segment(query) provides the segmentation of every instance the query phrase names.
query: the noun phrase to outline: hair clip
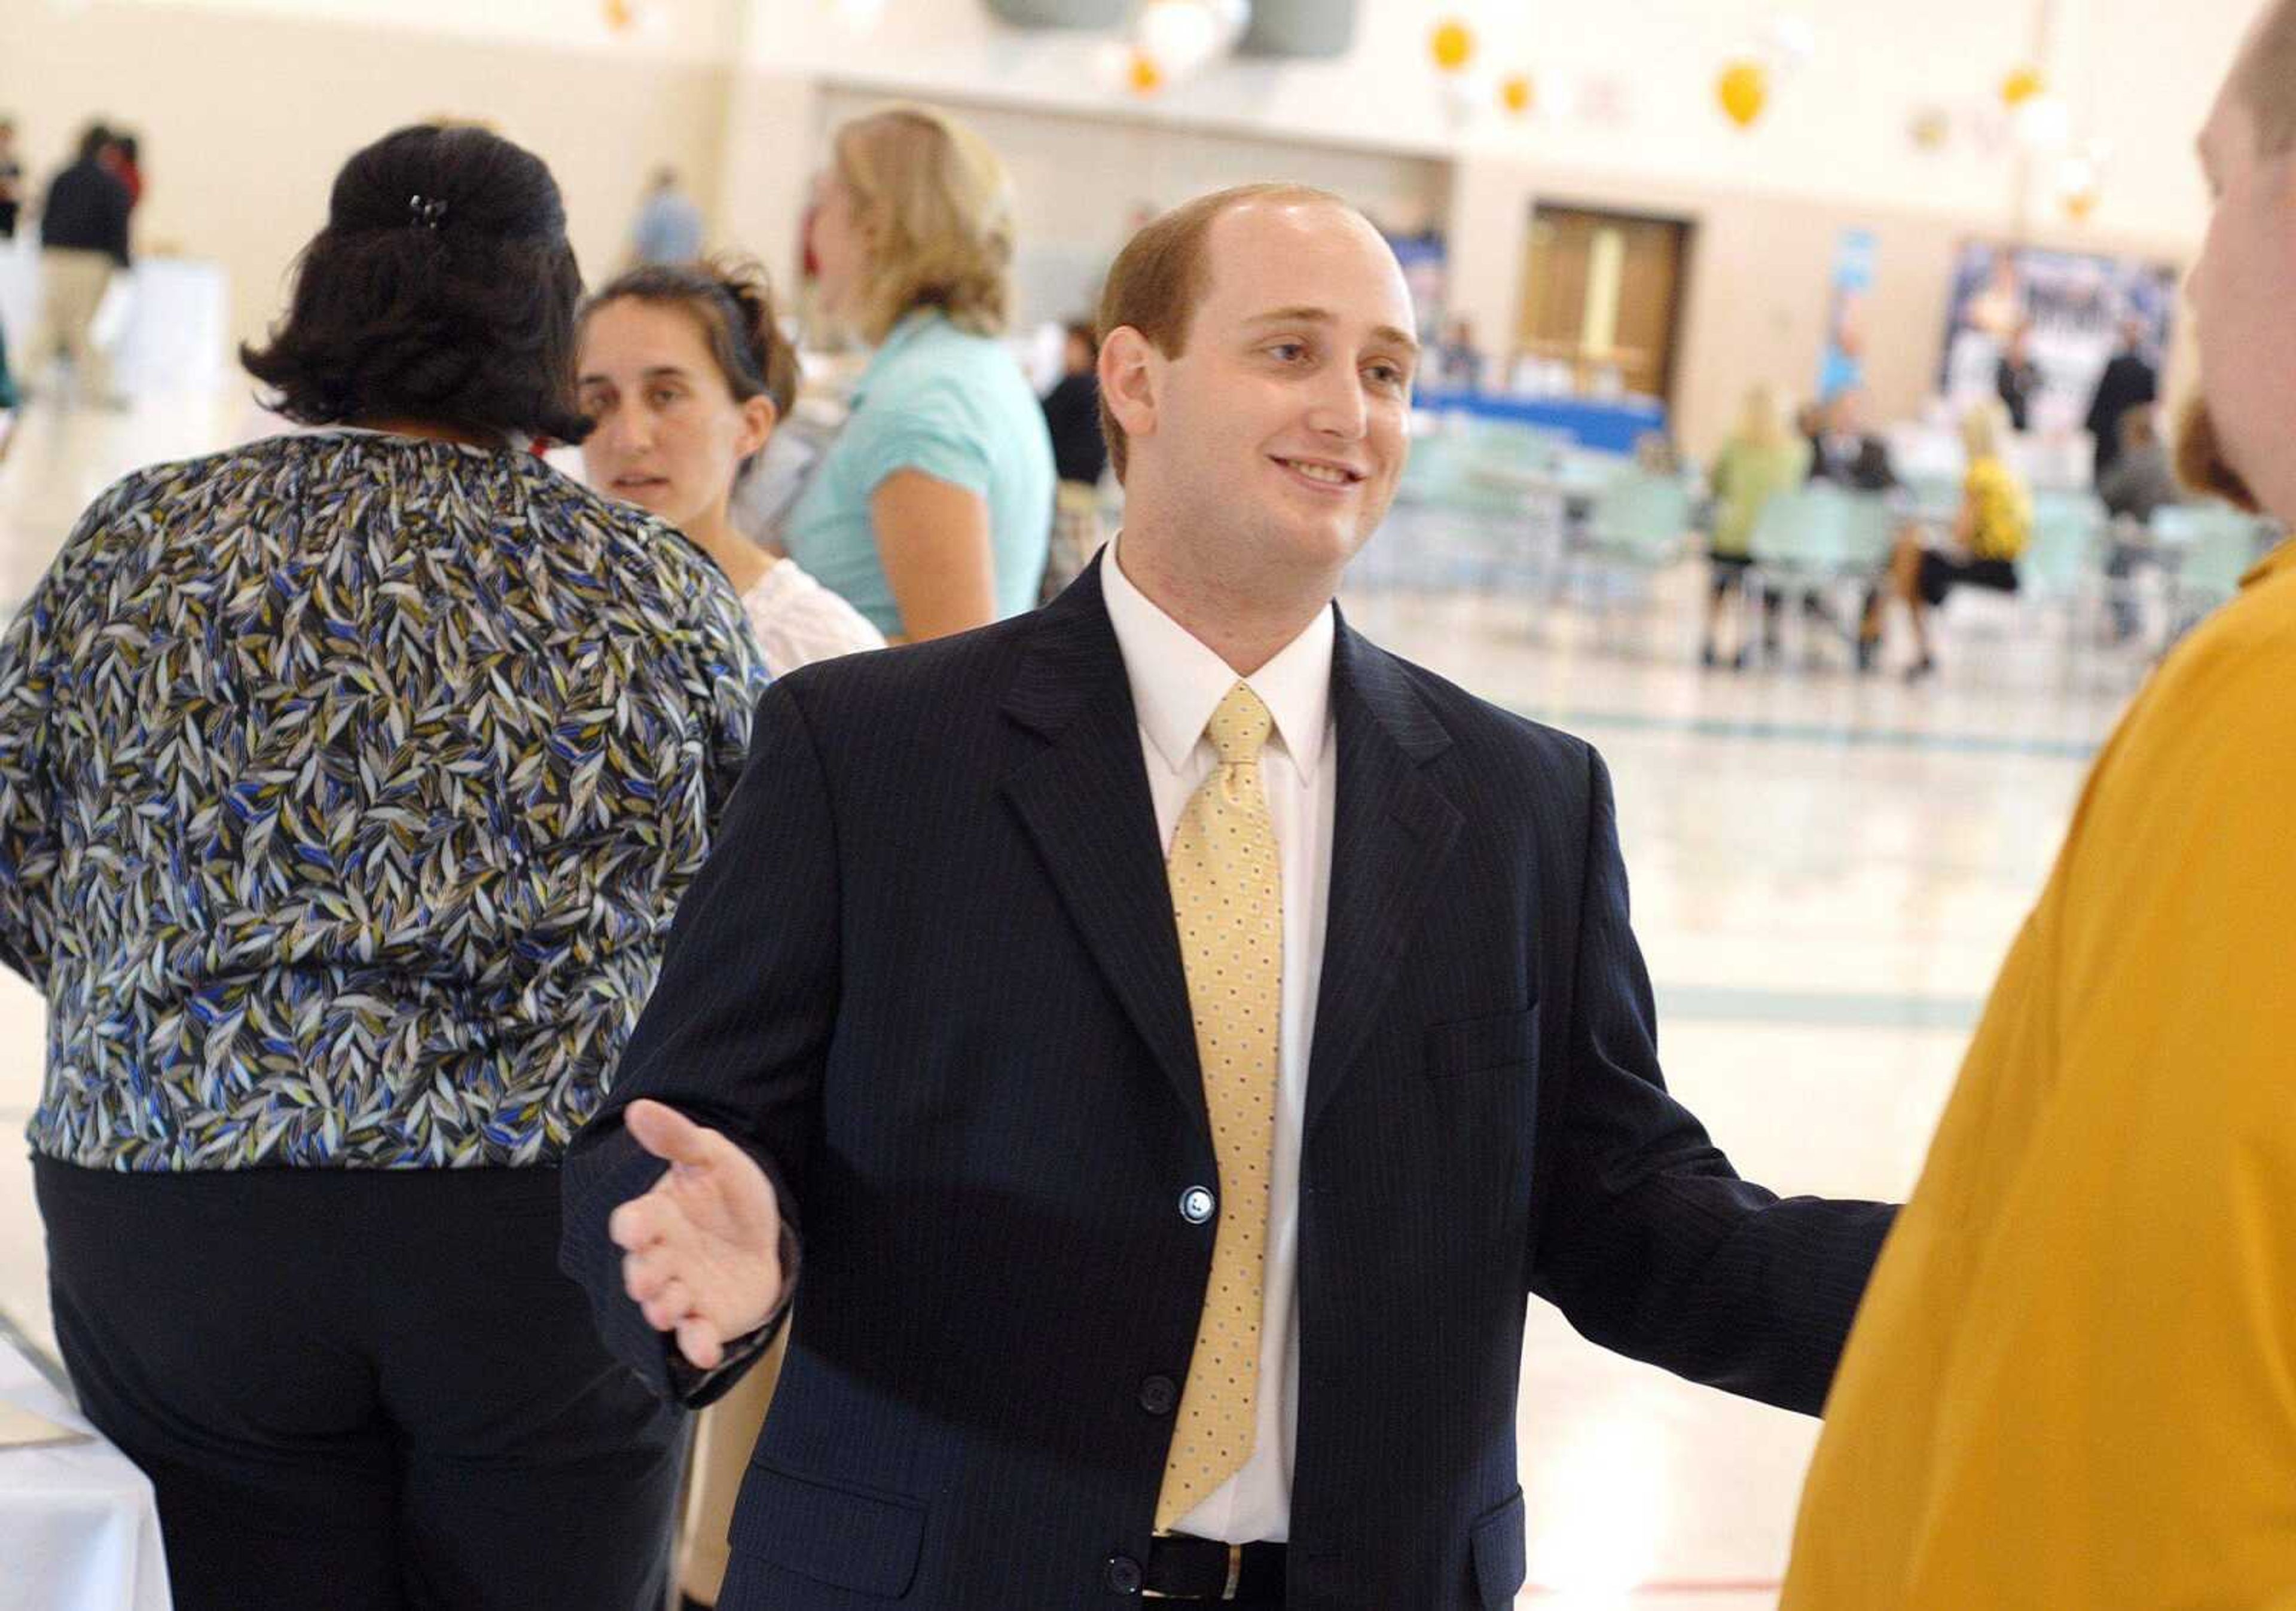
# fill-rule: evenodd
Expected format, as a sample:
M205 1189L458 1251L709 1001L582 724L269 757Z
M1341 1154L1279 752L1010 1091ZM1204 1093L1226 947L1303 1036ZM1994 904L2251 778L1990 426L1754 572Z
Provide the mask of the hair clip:
M435 231L439 228L447 209L447 202L442 198L426 198L419 194L410 196L410 216L413 225Z

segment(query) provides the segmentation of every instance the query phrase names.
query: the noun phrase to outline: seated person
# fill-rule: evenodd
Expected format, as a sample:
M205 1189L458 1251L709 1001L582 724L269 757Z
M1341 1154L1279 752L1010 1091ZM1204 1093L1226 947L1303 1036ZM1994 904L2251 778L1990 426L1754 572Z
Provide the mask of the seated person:
M2107 564L2107 574L2115 583L2124 583L2152 556L2150 546L2125 531L2128 524L2146 527L2157 509L2184 502L2185 493L2171 465L2156 405L2142 403L2125 409L2120 415L2117 432L2120 448L2098 483L2098 494L2117 527ZM2116 642L2136 636L2139 625L2136 609L2125 586L2115 586L2111 601Z
M1886 441L1865 429L1863 393L1853 388L1841 391L1824 406L1823 427L1812 438L1814 451L1808 476L1812 481L1827 480L1856 491L1885 492L1898 486L1898 480Z
M1751 565L1751 537L1765 506L1775 494L1800 486L1807 474L1810 446L1791 429L1775 389L1759 384L1746 394L1739 424L1720 450L1710 478L1716 507L1709 554L1713 573L1701 659L1709 668L1721 663L1716 635L1726 598L1734 591L1742 592ZM1777 647L1777 617L1784 598L1773 590L1765 599L1765 644L1774 655ZM1742 643L1729 660L1734 669L1743 669L1750 658L1750 647Z
M1906 674L1909 683L1931 675L1936 668L1927 617L1956 585L1967 585L2014 593L2019 585L2016 565L2030 537L2031 500L2002 454L2008 418L2001 403L1989 399L1973 405L1962 419L1961 429L1968 462L1961 503L1948 547L1929 547L1911 527L1899 536L1891 564L1887 591L1906 604L1916 642L1918 656ZM1869 606L1857 649L1859 670L1871 669L1878 651L1882 621L1882 601L1877 597Z
M2147 523L2157 508L2182 502L2185 497L2162 438L2157 408L2141 404L2123 411L2117 429L2121 448L2098 485L2099 496L2110 514Z

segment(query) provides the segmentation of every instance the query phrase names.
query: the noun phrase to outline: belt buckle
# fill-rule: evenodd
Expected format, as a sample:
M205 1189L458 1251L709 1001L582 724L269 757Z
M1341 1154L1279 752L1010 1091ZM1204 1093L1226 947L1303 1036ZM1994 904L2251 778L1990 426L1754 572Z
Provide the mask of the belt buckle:
M1234 1602L1238 1597L1243 1558L1243 1544L1231 1542L1226 1545L1228 1555L1227 1568L1224 1586L1217 1598L1222 1602ZM1144 1599L1167 1599L1176 1598L1160 1591L1144 1589L1140 1595Z

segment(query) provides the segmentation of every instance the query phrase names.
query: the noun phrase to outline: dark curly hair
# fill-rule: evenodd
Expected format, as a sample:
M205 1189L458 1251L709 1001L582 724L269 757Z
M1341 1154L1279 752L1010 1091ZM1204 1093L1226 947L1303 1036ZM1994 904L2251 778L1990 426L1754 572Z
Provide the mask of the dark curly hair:
M697 321L728 388L737 402L763 395L773 403L777 421L788 420L801 379L795 348L778 326L770 282L763 268L752 261L712 259L688 265L651 265L625 273L597 291L582 308L581 321L611 302L627 299L683 309ZM744 460L735 479L745 479L759 458L756 454Z
M263 348L242 347L242 364L275 392L266 405L308 425L401 419L579 443L590 428L574 404L575 315L582 290L560 192L545 162L526 150L473 125L424 125L398 129L350 157L334 181L326 225L299 257L288 315Z

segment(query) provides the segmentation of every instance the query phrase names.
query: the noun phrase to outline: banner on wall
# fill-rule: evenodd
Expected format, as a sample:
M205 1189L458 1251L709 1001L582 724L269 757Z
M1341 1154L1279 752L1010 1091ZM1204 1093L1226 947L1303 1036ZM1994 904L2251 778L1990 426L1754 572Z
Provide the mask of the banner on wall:
M1873 282L1876 241L1871 231L1844 230L1838 242L1833 267L1826 343L1816 394L1824 401L1864 384L1866 306Z
M2043 435L2079 429L2104 366L2120 347L2123 324L2135 321L2157 366L2168 354L2179 274L2174 266L1970 241L1958 249L1939 380L1940 392L1956 410L1998 391L1998 371L2020 329L2025 332L2027 354L2040 373L2030 413L2030 429Z

